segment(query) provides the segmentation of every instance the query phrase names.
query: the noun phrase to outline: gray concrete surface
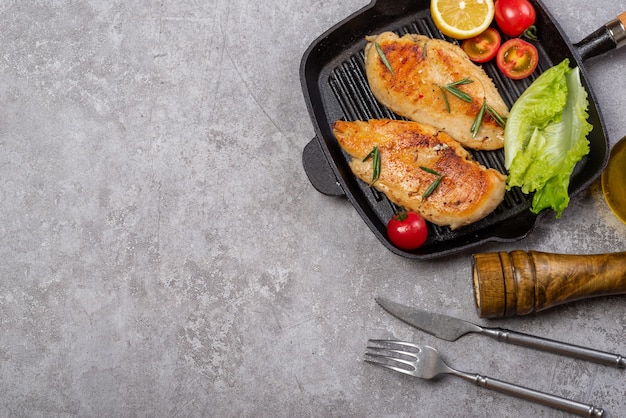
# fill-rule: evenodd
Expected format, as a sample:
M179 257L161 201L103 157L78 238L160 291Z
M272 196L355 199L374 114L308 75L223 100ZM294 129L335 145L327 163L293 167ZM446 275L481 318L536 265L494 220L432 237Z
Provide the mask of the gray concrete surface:
M309 183L301 165L301 150L314 134L300 89L299 62L307 46L326 29L367 4L365 0L248 2L243 0L175 1L2 1L0 8L0 417L300 417L432 416L561 417L567 414L478 388L451 377L434 382L419 381L376 368L362 361L367 338L393 336L435 345L458 368L509 380L604 407L610 417L626 416L626 371L497 343L472 335L453 343L437 340L394 320L373 303L377 294L481 323L472 302L468 253L429 262L409 260L393 255L379 243L346 200L320 195ZM480 251L527 249L573 253L626 251L626 227L611 215L596 184L574 199L561 219L546 218L528 238L515 244L489 244ZM488 323L626 355L624 297L606 297L567 305L538 315ZM612 145L626 133L624 121L626 53L623 49L587 64ZM626 9L626 1L548 0L544 1L574 42Z

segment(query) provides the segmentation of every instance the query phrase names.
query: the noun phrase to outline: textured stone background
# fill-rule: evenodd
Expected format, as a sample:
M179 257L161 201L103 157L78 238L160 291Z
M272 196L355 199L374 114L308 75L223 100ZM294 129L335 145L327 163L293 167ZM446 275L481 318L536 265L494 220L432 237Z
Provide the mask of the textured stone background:
M298 70L303 51L322 32L368 3L364 1L299 0L267 2L237 0L181 1L2 1L0 9L0 417L373 416L437 416L560 417L566 414L478 388L452 377L433 382L414 380L365 364L362 360L367 338L395 336L438 346L452 365L602 406L611 417L626 416L626 378L623 371L507 345L472 335L450 344L413 330L386 315L373 302L377 294L478 322L471 298L469 254L426 262L403 259L390 253L377 240L347 201L321 195L311 187L301 166L301 151L314 134L302 95ZM528 249L572 253L626 251L626 227L611 215L596 184L574 199L560 221L547 216L528 239L512 244L486 245L481 251ZM490 323L626 355L626 316L623 296L578 302L539 315ZM587 68L612 144L626 134L624 123L626 48L589 62ZM625 1L544 0L571 39L578 40L626 9Z

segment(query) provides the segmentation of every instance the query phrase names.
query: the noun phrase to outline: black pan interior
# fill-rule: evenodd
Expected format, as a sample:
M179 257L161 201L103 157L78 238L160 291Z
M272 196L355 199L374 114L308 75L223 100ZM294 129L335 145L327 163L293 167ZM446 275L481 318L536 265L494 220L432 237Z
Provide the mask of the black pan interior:
M402 119L378 103L369 89L365 75L363 54L366 36L392 30L398 34L415 33L458 43L440 33L431 19L428 0L378 0L341 22L324 34L309 47L302 60L301 79L304 95L317 136L305 149L303 160L308 175L314 186L323 193L336 195L345 194L379 240L390 250L405 257L425 259L439 257L471 248L488 241L512 241L522 239L532 231L538 217L528 210L533 197L515 189L507 192L503 203L490 215L477 223L455 230L429 224L429 238L425 245L414 251L399 250L389 242L386 233L386 225L397 209L386 197L355 177L347 165L349 158L341 149L332 132L332 124L337 120L365 120L373 118L389 118ZM608 148L602 119L595 105L594 95L586 81L585 73L580 57L541 3L533 0L538 15L536 23L539 38L536 44L540 57L539 68L526 80L514 81L503 76L492 61L482 66L492 79L509 107L540 73L569 57L570 66L580 66L583 83L589 94L589 121L594 127L589 137L591 152L576 167L570 183L570 196L589 186L601 173L606 163ZM473 152L473 157L484 165L505 172L503 164L504 158L502 150Z

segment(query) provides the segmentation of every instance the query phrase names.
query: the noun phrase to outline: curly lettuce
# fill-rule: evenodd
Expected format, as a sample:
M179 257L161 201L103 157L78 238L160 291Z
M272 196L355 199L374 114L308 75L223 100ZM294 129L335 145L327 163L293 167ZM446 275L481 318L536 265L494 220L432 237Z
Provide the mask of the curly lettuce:
M525 193L534 193L531 209L532 213L538 213L544 209L551 208L555 211L558 219L569 203L568 189L571 175L577 162L581 160L589 151L588 133L592 130L592 125L587 122L589 104L586 91L581 83L579 68L570 69L568 58L559 64L545 71L526 89L512 107L506 123L504 143L505 167L509 172L507 180L507 189L518 186Z

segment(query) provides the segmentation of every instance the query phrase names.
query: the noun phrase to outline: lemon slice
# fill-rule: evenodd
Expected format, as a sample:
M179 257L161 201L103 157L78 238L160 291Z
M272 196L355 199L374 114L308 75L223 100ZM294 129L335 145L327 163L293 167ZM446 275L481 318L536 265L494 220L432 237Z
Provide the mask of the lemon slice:
M437 28L444 34L450 37L458 39L467 39L478 35L488 28L494 17L494 0L431 0L430 8L432 17Z

